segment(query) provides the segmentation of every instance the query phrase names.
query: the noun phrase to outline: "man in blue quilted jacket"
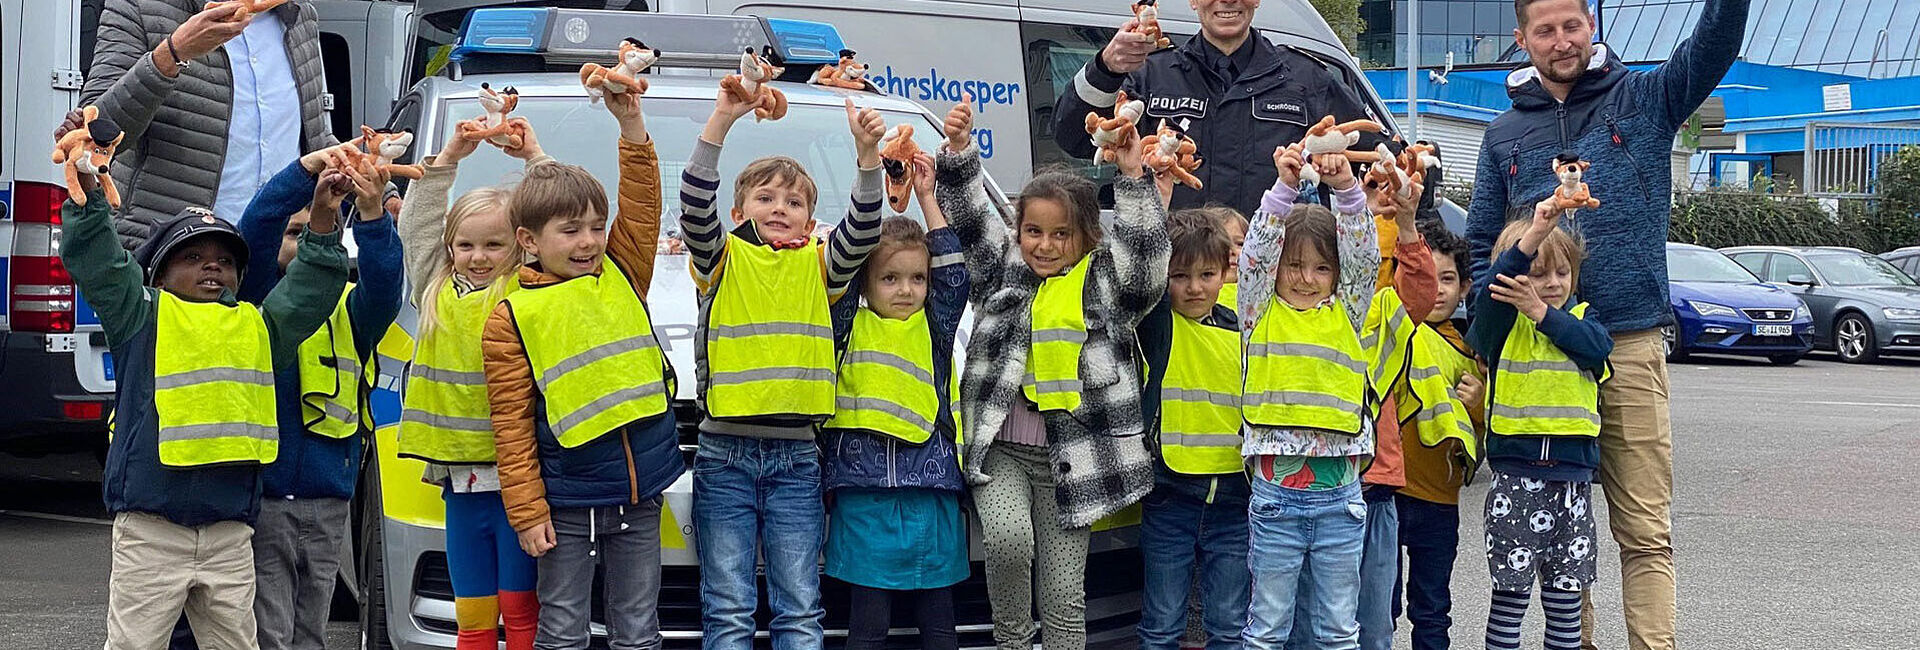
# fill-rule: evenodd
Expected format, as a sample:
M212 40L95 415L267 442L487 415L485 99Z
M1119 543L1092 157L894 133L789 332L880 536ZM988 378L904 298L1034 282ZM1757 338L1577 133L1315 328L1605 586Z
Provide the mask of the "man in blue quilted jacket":
M1584 176L1601 207L1580 211L1570 220L1592 256L1583 264L1578 295L1591 304L1588 316L1604 324L1613 336L1612 379L1602 386L1601 481L1607 498L1612 533L1621 548L1623 606L1632 650L1669 650L1675 646L1675 577L1671 543L1672 449L1667 378L1660 328L1670 322L1664 249L1669 224L1672 141L1677 130L1707 98L1739 54L1750 0L1706 0L1694 33L1654 70L1631 72L1605 44L1592 42L1595 22L1585 0L1516 0L1516 40L1532 61L1508 76L1508 90L1514 105L1490 124L1483 140L1467 227L1476 279L1489 269L1491 249L1510 207L1539 202L1559 183L1552 166L1555 157L1568 152L1592 164Z

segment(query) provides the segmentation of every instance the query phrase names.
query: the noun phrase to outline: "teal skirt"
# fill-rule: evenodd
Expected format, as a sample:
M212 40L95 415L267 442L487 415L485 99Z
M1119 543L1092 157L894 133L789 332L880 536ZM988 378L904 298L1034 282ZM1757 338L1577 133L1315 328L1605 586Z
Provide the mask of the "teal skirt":
M825 574L831 577L863 587L891 590L916 590L948 587L967 579L970 569L967 556L967 523L957 492L912 488L884 489L844 488L834 491L825 550Z

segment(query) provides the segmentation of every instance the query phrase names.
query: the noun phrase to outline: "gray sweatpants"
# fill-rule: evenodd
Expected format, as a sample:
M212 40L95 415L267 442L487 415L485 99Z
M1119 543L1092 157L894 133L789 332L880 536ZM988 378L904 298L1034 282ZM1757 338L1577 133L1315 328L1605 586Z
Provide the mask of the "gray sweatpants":
M264 497L252 540L256 587L254 601L259 647L263 650L325 650L325 630L350 523L350 501L330 498L296 499Z
M982 464L993 481L975 489L974 498L982 525L986 577L997 646L1003 650L1031 650L1035 631L1040 631L1044 650L1082 650L1085 646L1085 569L1089 552L1090 528L1062 529L1058 523L1055 485L1046 448L1007 443L992 444ZM1036 581L1039 586L1040 625L1036 626L1032 613Z
M661 579L660 532L661 503L656 497L635 505L551 510L557 545L538 559L537 589L540 606L538 631L534 646L541 650L576 650L588 647L592 583L596 565L603 569L608 646L613 650L655 650L662 645L657 608Z

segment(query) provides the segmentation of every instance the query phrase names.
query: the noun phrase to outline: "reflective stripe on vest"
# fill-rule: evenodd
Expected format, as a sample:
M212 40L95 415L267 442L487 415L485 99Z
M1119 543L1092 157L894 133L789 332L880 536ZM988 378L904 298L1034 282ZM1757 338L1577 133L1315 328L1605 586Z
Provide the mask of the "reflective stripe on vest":
M706 335L707 387L704 399L710 415L720 418L800 416L824 420L835 412L835 354L819 239L814 239L797 249L776 250L730 235L725 266L708 310Z
M349 437L369 426L368 389L376 379L372 364L362 364L356 348L346 301L354 288L350 282L343 293L327 323L301 344L298 350L302 420L308 432L336 439Z
M1025 397L1036 405L1036 411L1074 411L1081 405L1080 357L1087 337L1083 298L1091 255L1086 255L1065 274L1044 279L1037 291L1031 309L1031 335L1022 386Z
M1247 423L1267 427L1310 428L1357 436L1362 431L1363 414L1372 403L1368 395L1368 367L1360 342L1342 305L1336 301L1305 311L1297 310L1276 297L1271 299L1262 319L1249 340L1241 410Z
M887 319L862 306L855 315L847 350L840 363L836 393L836 411L825 427L864 430L894 437L912 444L926 443L936 426L940 400L934 382L935 373L931 334L924 309L903 320Z
M1399 399L1397 416L1403 427L1411 425L1417 433L1420 444L1435 448L1448 440L1456 440L1469 459L1478 459L1477 436L1465 407L1457 398L1454 389L1463 375L1474 371L1474 361L1454 348L1439 332L1424 324L1419 326L1412 341L1411 364L1407 373L1407 390L1414 399Z
M1539 331L1530 319L1517 317L1504 345L1492 385L1488 418L1489 432L1500 435L1548 436L1552 435L1596 437L1599 433L1598 386L1611 372L1605 370L1598 381L1576 364ZM1583 319L1587 304L1581 303L1570 310L1573 316Z
M656 340L649 313L622 270L611 259L602 257L600 275L586 275L538 288L523 288L506 297L533 371L535 386L544 400L547 424L561 447L579 447L625 425L657 417L667 412L669 391L665 359Z
M399 455L447 464L492 463L496 460L488 397L486 389L481 342L484 324L499 299L518 287L517 279L508 276L501 291L478 289L459 297L450 277L434 292L436 323L429 327L423 324L407 377L398 441Z
M1175 472L1198 475L1233 473L1243 468L1239 385L1242 359L1238 332L1200 323L1176 312L1173 316L1172 341L1160 395L1161 405L1160 442L1164 463Z
M184 301L165 291L160 291L157 308L153 399L157 417L159 460L165 466L184 467L238 463L271 463L277 458L278 438L270 337L263 317L257 307L244 302L234 306Z
M1374 396L1385 396L1405 371L1411 353L1414 324L1394 288L1388 287L1376 291L1372 297L1367 315L1361 331L1360 346L1366 353L1371 388Z

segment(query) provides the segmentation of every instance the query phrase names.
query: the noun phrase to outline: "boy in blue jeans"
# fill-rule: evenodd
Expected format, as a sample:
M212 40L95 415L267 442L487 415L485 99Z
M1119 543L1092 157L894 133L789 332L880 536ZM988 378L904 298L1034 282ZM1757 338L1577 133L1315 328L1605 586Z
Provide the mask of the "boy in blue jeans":
M721 146L733 123L753 108L723 91L683 173L681 226L699 296L700 318L695 349L703 420L694 468L694 516L701 573L703 648L745 650L753 645L757 558L765 556L773 645L784 650L817 650L824 642L819 580L825 521L816 430L834 413L836 368L829 304L842 298L880 236L883 183L878 143L885 129L877 110L856 111L850 98L845 102L858 162L849 213L824 242L813 236L817 186L798 161L784 157L761 158L747 165L734 184L733 231L722 230L715 209Z

